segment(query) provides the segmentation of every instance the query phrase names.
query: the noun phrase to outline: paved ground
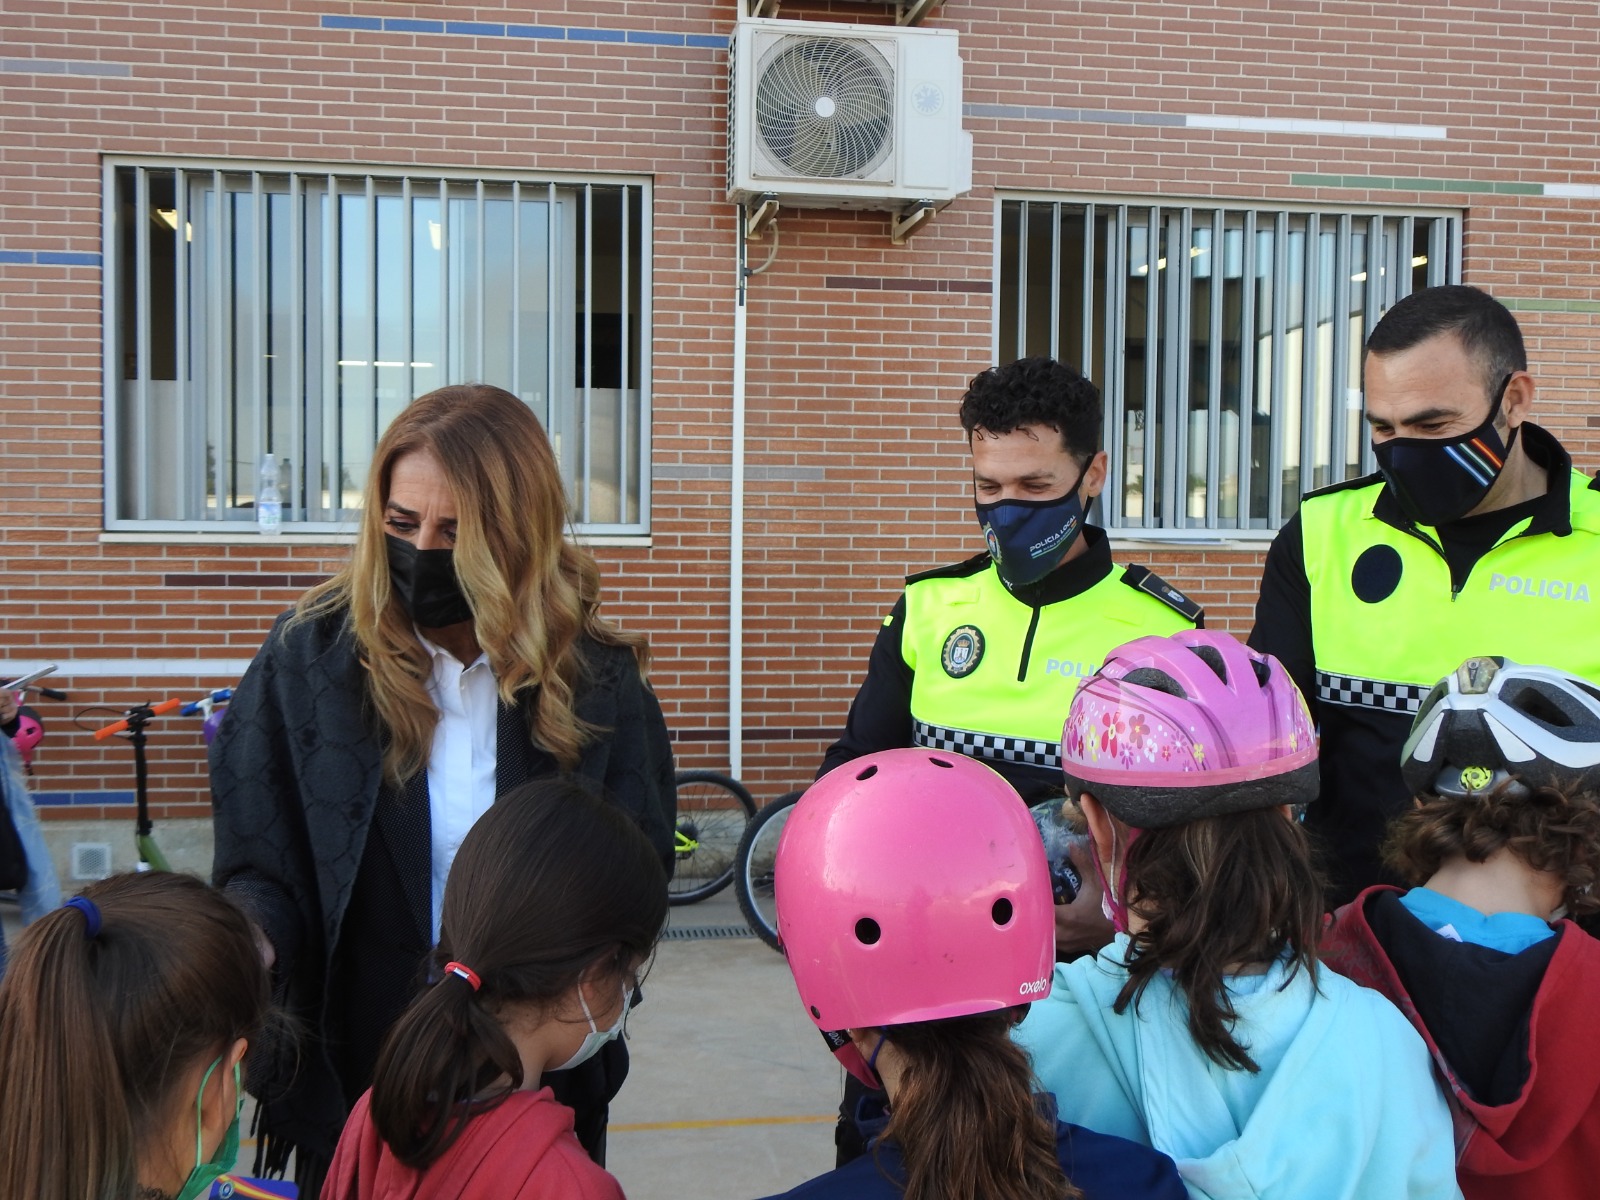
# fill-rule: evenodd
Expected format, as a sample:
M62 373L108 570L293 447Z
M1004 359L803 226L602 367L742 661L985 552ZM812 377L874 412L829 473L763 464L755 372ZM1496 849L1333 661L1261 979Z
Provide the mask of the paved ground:
M843 1075L804 1013L782 958L752 937L722 940L663 940L645 987L646 1001L628 1019L633 1072L613 1106L607 1162L631 1200L746 1200L786 1189L833 1166L833 1122ZM672 910L674 927L743 926L731 892L701 904Z
M629 1080L613 1106L607 1162L631 1200L749 1200L783 1190L833 1167L833 1120L843 1075L803 1012L782 958L751 936L734 939L663 940L645 985L646 1001L629 1017L628 1034L633 1063ZM680 930L744 926L731 891L699 905L672 910L672 925ZM15 905L0 904L8 941L19 932ZM240 1158L247 1163L253 1147L246 1146Z

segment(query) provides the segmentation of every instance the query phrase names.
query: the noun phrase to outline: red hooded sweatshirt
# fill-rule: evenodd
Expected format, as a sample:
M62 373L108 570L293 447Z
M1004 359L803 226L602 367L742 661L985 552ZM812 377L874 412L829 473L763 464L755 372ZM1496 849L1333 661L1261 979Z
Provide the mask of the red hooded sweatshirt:
M321 1200L625 1200L618 1181L587 1156L574 1134L573 1112L555 1100L550 1088L515 1093L495 1107L472 1118L456 1141L430 1166L422 1171L399 1162L381 1139L369 1115L370 1091L359 1099L344 1130L321 1193Z
M1557 935L1515 955L1442 937L1400 905L1397 888L1371 887L1335 914L1321 944L1322 960L1346 977L1381 992L1397 1005L1425 1039L1448 1090L1456 1130L1458 1179L1467 1200L1575 1200L1600 1195L1600 1025L1593 1013L1600 991L1600 943L1569 920L1557 923Z

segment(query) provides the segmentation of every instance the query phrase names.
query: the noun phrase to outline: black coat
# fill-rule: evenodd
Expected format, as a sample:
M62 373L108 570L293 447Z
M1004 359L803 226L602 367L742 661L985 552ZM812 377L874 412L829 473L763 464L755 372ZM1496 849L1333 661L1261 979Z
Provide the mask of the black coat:
M271 1040L251 1059L250 1090L263 1100L261 1133L279 1157L291 1144L309 1159L330 1157L352 1101L368 1086L381 1037L414 992L431 939L431 834L425 769L398 789L381 785L382 736L366 698L366 676L342 613L291 625L281 616L238 687L210 754L215 833L214 880L258 922L276 948L275 994L293 1022L293 1037ZM639 675L632 651L585 640L586 677L575 690L577 717L605 731L585 748L574 772L597 783L640 824L671 873L675 806L672 754L660 706ZM549 1079L578 1109L580 1132L603 1138L605 1107L626 1073L626 1051L619 1042L590 1066ZM502 706L498 729L497 793L560 770L553 757L531 742L524 709Z

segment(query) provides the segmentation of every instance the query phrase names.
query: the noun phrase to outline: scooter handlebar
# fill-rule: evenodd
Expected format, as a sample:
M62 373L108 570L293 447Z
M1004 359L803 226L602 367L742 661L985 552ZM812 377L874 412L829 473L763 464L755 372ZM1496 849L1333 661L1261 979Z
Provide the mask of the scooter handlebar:
M126 717L102 728L93 734L95 740L100 741L125 731L129 728L129 718ZM181 706L184 702L179 698L171 698L148 707L148 713L152 716L161 715L173 711Z

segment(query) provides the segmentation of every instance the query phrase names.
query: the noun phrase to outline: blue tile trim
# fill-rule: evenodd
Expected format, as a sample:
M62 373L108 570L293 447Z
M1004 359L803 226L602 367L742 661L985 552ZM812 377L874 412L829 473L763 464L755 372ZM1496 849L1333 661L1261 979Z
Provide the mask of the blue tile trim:
M100 267L102 263L101 254L91 252L33 251L18 251L0 250L0 263L26 265L57 266L79 266Z
M333 15L324 15L321 19L321 27L329 29L350 30L383 31L383 18Z
M506 26L502 24L475 22L464 22L452 21L445 24L445 33L452 35L499 37L506 37Z
M361 17L337 15L322 15L320 25L323 29L481 37L503 37L617 44L651 45L668 47L722 50L728 46L728 37L721 35L688 34L634 30L603 29L590 27L566 27L462 21L442 21L400 17Z
M79 792L33 792L32 797L36 807L101 805L122 806L135 804L135 793L131 791L81 791Z
M0 59L0 73L13 74L55 74L131 78L132 70L131 64L110 62L43 59L8 59Z

